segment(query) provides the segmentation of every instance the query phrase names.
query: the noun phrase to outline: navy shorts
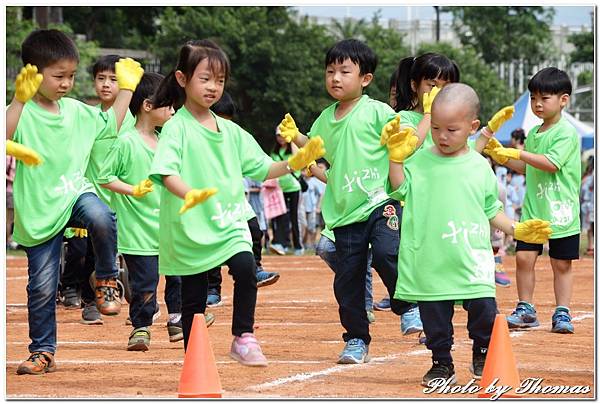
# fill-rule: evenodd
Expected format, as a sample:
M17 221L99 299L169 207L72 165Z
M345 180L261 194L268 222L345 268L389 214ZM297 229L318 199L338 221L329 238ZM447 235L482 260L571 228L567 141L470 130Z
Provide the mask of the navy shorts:
M563 260L570 260L579 259L580 234L575 234L575 235L564 237L563 238L549 239L549 255L551 258ZM538 255L542 255L543 248L543 244L536 244L528 243L518 240L517 239L516 251L538 251Z

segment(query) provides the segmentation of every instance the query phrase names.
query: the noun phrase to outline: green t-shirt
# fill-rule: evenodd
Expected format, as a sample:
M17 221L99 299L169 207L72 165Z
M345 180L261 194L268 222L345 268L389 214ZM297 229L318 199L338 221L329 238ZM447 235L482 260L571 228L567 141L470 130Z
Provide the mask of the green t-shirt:
M321 235L324 236L334 242L335 242L335 239L334 232L326 226L321 230Z
M545 155L559 170L555 173L539 170L528 164L526 166L526 191L522 211L521 221L537 218L550 221L553 232L551 239L562 238L580 233L580 224L579 215L580 211L579 194L581 183L581 171L579 138L576 130L565 118L561 118L555 125L542 133L538 133L539 126L534 127L528 134L525 144L525 150L532 153Z
M321 136L326 150L325 158L330 164L327 184L322 203L322 213L325 222L330 229L366 220L374 209L389 199L384 187L389 171L389 164L387 148L379 144L382 127L396 115L393 109L388 105L363 95L350 112L340 120L336 120L335 113L338 102L326 108L312 125L309 136Z
M111 207L111 198L114 194L112 192L102 187L97 183L97 179L109 152L110 149L115 140L113 137L96 142L93 147L91 152L89 164L85 173L85 175L95 187L96 192L100 199L110 207ZM120 129L118 135L123 134L135 126L136 119L131 113L129 109L127 109L126 114ZM96 108L101 109L101 104L97 104Z
M182 214L178 213L184 201L163 187L160 198L159 237L159 251L160 273L167 275L189 275L204 272L219 265L237 253L245 251L251 252L252 241L247 222L246 204L243 181L244 175L259 181L265 180L273 160L265 154L252 136L236 124L214 115L220 132L212 131L201 125L183 106L163 127L149 176L154 182L162 184L162 176L177 175L189 186L196 189L218 187L218 193Z
M283 193L300 191L301 187L299 182L291 173L282 176L278 178L279 185ZM271 158L275 161L285 161L293 155L287 152L285 148L281 148L276 152L271 152ZM294 174L299 178L301 171L295 171Z
M158 255L160 193L162 186L156 184L153 191L139 198L129 195L111 192L111 202L117 216L118 244L118 252L134 255ZM105 184L120 180L125 183L135 186L148 177L155 151L146 144L135 127L127 131L121 132L109 151L103 165L98 174L97 180L98 184Z
M31 100L26 103L19 120L14 137L15 141L37 151L43 160L43 164L36 167L26 167L18 160L14 185L15 222L14 237L16 242L27 247L35 246L43 243L62 231L70 218L72 208L80 195L87 192L94 192L94 188L84 175L89 161L91 150L95 142L116 136L116 118L112 108L104 112L71 98L64 98L58 100L60 112L56 114L50 113Z
M388 180L386 186L392 198L406 201L402 216L398 266L398 277L394 298L410 301L428 301L461 300L495 296L494 270L495 266L490 239L490 221L503 209L498 197L497 180L487 160L473 150L461 156L448 158L435 155L429 149L421 149L404 165L405 182L393 193Z

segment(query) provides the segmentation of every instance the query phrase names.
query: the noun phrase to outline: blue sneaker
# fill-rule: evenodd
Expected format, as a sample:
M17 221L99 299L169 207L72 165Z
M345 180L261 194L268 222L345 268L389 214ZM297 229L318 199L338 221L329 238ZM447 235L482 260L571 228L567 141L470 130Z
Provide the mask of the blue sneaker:
M378 311L391 311L391 307L390 300L389 296L386 296L379 302L373 304L374 309Z
M223 303L221 299L221 296L217 294L208 294L207 299L206 306L212 308L221 306Z
M507 317L508 328L530 328L539 326L539 324L534 306L524 301L520 301L511 315Z
M571 317L569 313L569 309L563 306L558 306L555 311L552 317L552 327L551 332L557 333L561 333L570 334L574 333L574 328L571 322Z
M340 355L337 364L355 364L366 363L371 359L368 355L368 347L362 339L357 338L353 338L346 342L345 348Z
M405 313L401 315L401 331L403 335L407 335L415 333L423 332L423 326L420 318L420 314L418 306L415 306Z
M280 277L279 273L275 272L270 272L263 270L260 266L259 268L258 266L256 275L257 279L257 287L261 287L266 286L273 284L278 281L279 277Z

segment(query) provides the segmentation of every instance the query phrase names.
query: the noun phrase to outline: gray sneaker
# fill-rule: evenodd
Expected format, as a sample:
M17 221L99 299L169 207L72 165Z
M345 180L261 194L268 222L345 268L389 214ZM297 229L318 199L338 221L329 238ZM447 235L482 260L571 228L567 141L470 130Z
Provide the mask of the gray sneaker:
M149 349L151 338L150 330L146 327L139 327L141 328L134 329L130 335L127 348L128 351L146 351Z
M102 316L97 307L94 301L84 303L84 306L82 310L82 318L80 321L81 324L92 325L102 325L103 321Z

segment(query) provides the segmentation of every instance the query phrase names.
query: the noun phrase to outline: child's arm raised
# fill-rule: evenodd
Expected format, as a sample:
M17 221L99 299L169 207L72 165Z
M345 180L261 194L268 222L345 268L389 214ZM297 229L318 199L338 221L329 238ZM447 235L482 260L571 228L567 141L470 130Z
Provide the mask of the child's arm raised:
M506 106L497 112L488 123L480 132L475 144L475 149L479 154L483 151L486 146L488 142L500 128L507 120L511 119L514 113L514 106Z
M545 243L552 234L552 231L550 227L550 222L537 219L532 219L521 222L516 222L511 219L503 212L499 212L494 218L490 219L490 224L494 227L502 231L508 235L512 235L514 239L523 241L528 243L541 244Z
M137 185L133 186L124 182L120 180L116 180L109 183L101 184L102 187L110 190L114 192L126 195L130 195L136 197L141 197L153 191L153 185L152 181L148 179L144 179Z
M120 90L112 107L115 113L117 124L117 131L119 131L124 120L134 91L143 75L144 71L139 62L135 61L129 57L124 59L120 59L115 65L115 72Z
M279 126L280 134L288 143L292 142L299 147L303 147L308 141L308 137L302 134L297 127L294 120L290 114L286 113L284 118L281 122Z
M418 138L418 141L416 147L420 147L424 141L431 127L431 109L433 101L441 89L435 85L429 93L423 94L423 98L422 102L423 106L423 119L419 123L415 134Z
M38 68L34 65L28 64L22 68L16 79L15 86L15 96L6 110L6 128L7 126L6 138L11 140L16 130L23 109L26 102L36 94L43 80L43 75L38 73Z
M312 162L320 158L325 154L325 150L323 147L323 141L319 136L315 136L306 142L306 145L300 149L286 161L275 162L271 164L266 179L274 179L294 171L300 170L308 166Z
M483 153L489 155L497 163L504 166L508 167L517 172L521 174L525 174L525 163L521 161L515 160L509 160L509 158L498 153L505 148L502 145L497 139L492 137L488 139L487 143L483 149Z
M400 117L398 116L383 127L380 143L387 146L389 155L389 178L392 189L395 190L403 184L405 179L404 172L404 167L403 163L415 150L419 141L414 129L409 127L400 130Z

